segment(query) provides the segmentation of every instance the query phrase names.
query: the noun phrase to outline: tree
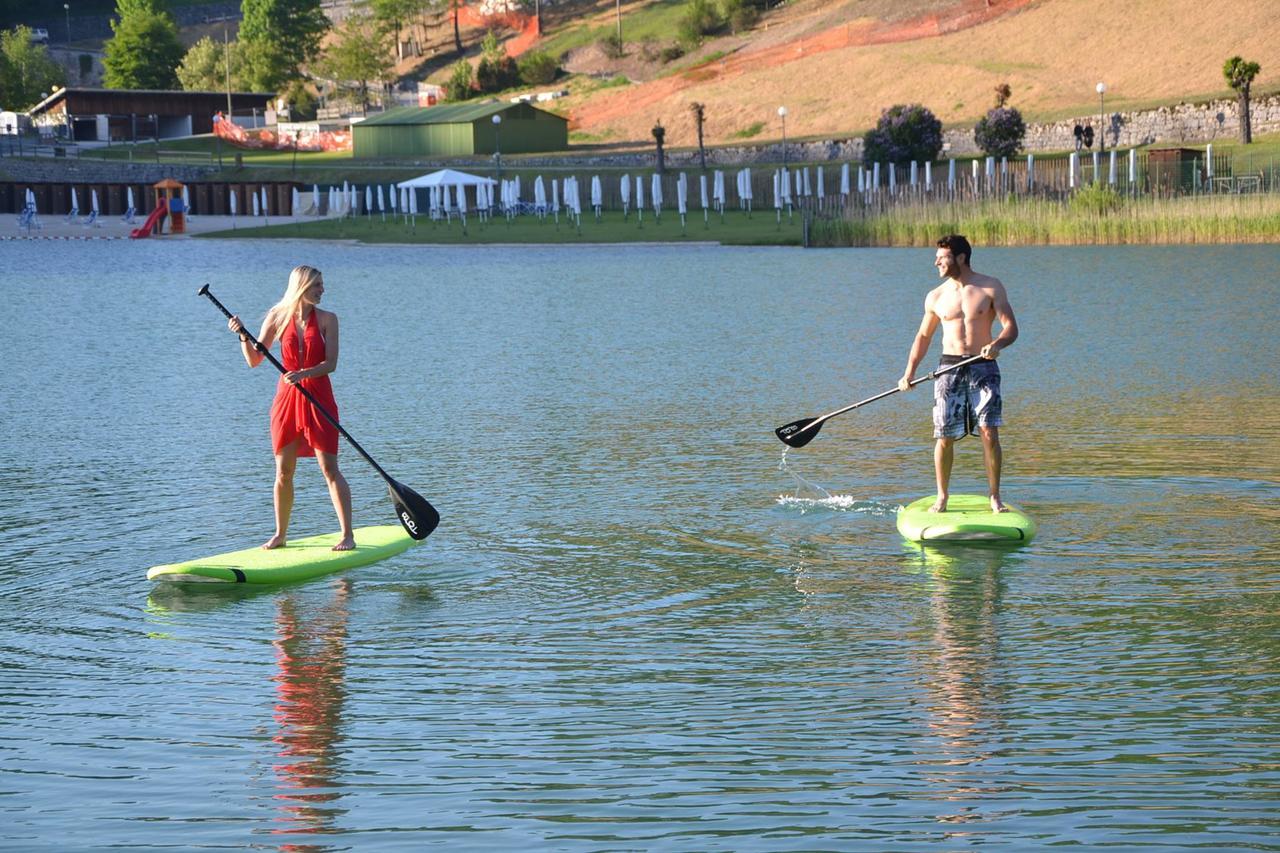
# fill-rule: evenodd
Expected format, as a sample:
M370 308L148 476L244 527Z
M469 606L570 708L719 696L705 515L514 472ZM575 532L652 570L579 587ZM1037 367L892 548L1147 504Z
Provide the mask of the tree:
M530 51L521 56L517 63L520 79L527 85L545 85L553 82L559 72L559 67L554 57L544 51Z
M988 112L975 126L975 141L979 148L987 154L996 157L1006 157L1015 155L1022 148L1026 129L1024 121L1019 111L1013 108L999 106Z
M864 135L864 160L871 162L883 162L896 163L914 161L934 161L942 149L942 124L928 108L918 105L896 105L885 110L875 128Z
M696 128L701 169L705 171L706 167L704 139L705 105L699 102L694 102L689 105L690 112L693 116Z
M1252 141L1250 95L1250 88L1261 67L1259 63L1245 61L1241 56L1233 56L1224 63L1223 73L1229 84L1238 94L1240 110L1241 141L1249 145Z
M117 0L117 20L110 22L114 35L106 43L104 50L104 83L108 88L125 89L172 89L178 86L177 67L183 58L184 50L179 40L177 27L162 0Z
M247 87L244 77L244 65L239 42L222 43L207 36L197 41L186 53L176 70L177 75L183 89L189 91L224 91L229 87L235 91L241 91ZM228 63L230 80L228 85Z
M247 81L252 88L261 91L278 91L290 80L299 77L301 67L314 59L319 53L321 39L329 28L329 22L321 8L319 0L241 0L243 18L239 33L245 60Z
M464 59L460 59L452 67L451 75L445 86L446 97L451 101L462 101L471 97L473 86L473 73L471 65Z
M996 108L1003 108L1011 96L1012 92L1011 88L1008 83L1002 83L994 88L996 99Z
M390 81L393 72L388 42L390 34L372 15L351 14L335 32L335 37L318 62L318 70L324 75L333 79L339 88L355 94L362 110L362 114L367 114L370 82L384 83Z
M9 109L24 109L36 104L56 87L65 85L65 72L62 67L49 58L46 46L31 43L31 29L25 26L20 26L0 33L0 103Z
M463 0L450 0L455 48L459 55L463 54L464 50L460 35L459 20L460 9L463 4Z
M509 56L491 29L482 41L482 57L476 70L475 81L481 92L496 92L518 85L520 81L519 71L514 59Z
M431 0L369 0L369 7L375 20L385 27L389 27L394 34L396 54L398 60L403 60L402 43L400 37L400 32L404 23L422 12Z

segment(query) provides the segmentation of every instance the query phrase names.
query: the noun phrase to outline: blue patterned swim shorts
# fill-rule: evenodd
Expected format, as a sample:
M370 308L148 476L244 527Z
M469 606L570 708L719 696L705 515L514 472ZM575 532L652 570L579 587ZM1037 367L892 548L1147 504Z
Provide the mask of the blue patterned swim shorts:
M976 434L978 426L1002 426L1002 401L1000 389L1000 372L995 360L984 360L967 365L956 370L936 377L934 386L935 404L933 412L934 438L960 438L968 434ZM942 355L940 367L956 363L965 357Z

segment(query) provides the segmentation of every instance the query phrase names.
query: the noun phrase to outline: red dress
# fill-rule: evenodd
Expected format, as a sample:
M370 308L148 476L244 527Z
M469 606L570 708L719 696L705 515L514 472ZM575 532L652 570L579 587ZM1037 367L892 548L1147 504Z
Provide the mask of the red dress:
M278 454L292 442L299 439L298 456L315 456L317 450L337 455L339 432L296 387L286 382L281 376L271 410L271 430L274 454ZM282 362L288 371L296 371L316 366L324 362L326 355L326 343L318 325L317 312L313 309L308 315L302 340L298 338L296 322L290 321L280 338ZM336 420L339 416L329 376L302 379L301 384Z

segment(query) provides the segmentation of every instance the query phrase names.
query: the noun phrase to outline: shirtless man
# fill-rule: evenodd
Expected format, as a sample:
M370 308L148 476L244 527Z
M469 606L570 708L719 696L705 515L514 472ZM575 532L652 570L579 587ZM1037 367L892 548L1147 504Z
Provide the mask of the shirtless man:
M944 512L947 506L955 440L977 430L981 433L992 511L1007 511L999 493L1002 457L997 428L1003 423L999 368L994 361L1000 351L1015 342L1019 330L1003 285L996 278L976 273L970 267L972 247L963 236L951 235L938 239L935 266L944 282L929 293L925 301L924 316L909 353L906 370L899 382L899 390L908 391L918 366L926 354L937 327L943 328L943 351L939 366L947 366L979 354L989 361L980 361L935 378L934 436L936 440L934 456L938 496L930 511ZM993 324L998 318L1002 327L1000 334L993 338Z

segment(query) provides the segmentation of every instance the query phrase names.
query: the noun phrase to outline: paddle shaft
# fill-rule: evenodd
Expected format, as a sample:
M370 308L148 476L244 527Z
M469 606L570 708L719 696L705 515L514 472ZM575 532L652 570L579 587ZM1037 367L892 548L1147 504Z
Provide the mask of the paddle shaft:
M796 435L820 425L827 420L901 391L900 387L895 387L889 390L819 417L796 433ZM984 356L978 355L938 369L922 377L910 380L909 387L934 379L938 376L958 369L981 360L986 360Z
M299 383L293 385L347 440L352 446L389 484L395 482L380 466L340 424L336 418L304 387ZM242 333L259 353L263 355L283 376L289 372L281 362L246 329L242 327ZM228 319L232 319L234 315L210 292L207 283L198 291L198 295L206 296Z

